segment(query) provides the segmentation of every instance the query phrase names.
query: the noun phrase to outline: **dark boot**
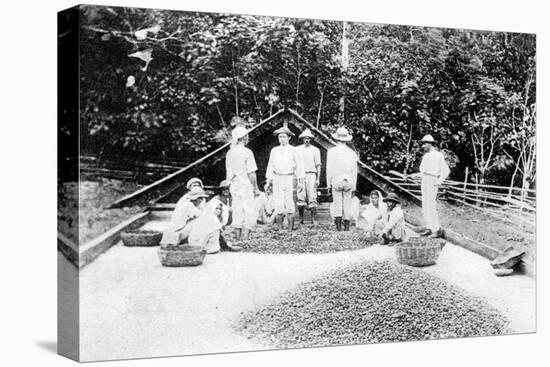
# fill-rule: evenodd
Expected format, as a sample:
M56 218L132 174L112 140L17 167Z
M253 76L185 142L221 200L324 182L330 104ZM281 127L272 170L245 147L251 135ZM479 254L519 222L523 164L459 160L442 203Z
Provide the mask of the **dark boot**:
M337 231L341 231L342 229L342 217L335 217L335 223Z
M298 208L300 222L300 224L303 224L304 222L304 215L305 207L301 206L299 207Z
M344 231L349 231L350 229L350 220L345 220L343 221L344 225Z

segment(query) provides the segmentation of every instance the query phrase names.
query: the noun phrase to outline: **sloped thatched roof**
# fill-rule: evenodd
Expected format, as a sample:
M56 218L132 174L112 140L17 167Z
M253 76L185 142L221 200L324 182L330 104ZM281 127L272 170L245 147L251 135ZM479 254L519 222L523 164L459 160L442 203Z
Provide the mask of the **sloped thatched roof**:
M153 203L184 185L192 169L204 164L213 165L220 162L225 156L226 151L230 148L230 143L227 143L218 148L190 164L165 177L122 198L113 203L109 208L116 208L135 205L148 205ZM324 149L328 149L335 145L335 141L328 135L317 128L295 111L289 108L285 108L278 111L274 114L266 119L261 121L250 129L249 136L251 141L257 138L268 131L273 131L282 118L291 127L298 130L309 128L315 135L315 142ZM358 174L384 192L394 191L419 204L420 199L409 191L390 180L360 160Z

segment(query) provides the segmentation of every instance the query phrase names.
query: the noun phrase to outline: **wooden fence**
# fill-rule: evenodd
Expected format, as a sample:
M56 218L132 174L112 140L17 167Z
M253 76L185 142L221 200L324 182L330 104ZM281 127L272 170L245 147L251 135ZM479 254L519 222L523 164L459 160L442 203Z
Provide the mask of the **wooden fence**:
M79 158L81 176L88 177L102 177L123 180L130 180L145 183L149 183L155 181L176 171L186 164L183 161L165 158L150 159L146 161L117 157L113 156L108 158L97 157L97 156L84 155Z
M479 184L449 180L445 180L441 186L439 198L454 203L459 204L489 215L506 223L507 225L516 230L523 230L527 228L534 229L536 224L536 191L531 189L524 189L515 187L511 189L508 187L493 185ZM387 177L415 194L421 197L421 190L420 179L410 177L395 171L389 171Z

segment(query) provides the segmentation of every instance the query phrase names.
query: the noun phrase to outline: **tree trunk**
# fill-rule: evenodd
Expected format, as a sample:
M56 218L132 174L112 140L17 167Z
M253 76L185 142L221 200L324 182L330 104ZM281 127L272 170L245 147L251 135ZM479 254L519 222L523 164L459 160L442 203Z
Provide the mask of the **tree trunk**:
M341 95L339 101L339 119L340 123L344 123L345 111L345 84L344 77L348 67L348 58L349 54L348 43L346 36L347 28L347 22L343 22L342 42L341 67L342 76L340 82L340 91Z

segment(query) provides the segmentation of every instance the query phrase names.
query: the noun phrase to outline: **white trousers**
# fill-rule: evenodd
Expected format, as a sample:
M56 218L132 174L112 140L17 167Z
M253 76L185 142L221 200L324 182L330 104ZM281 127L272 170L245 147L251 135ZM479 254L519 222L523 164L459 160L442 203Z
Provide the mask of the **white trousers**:
M440 227L437 209L437 203L436 201L438 189L437 184L438 179L432 176L423 174L422 177L421 189L422 195L422 210L425 223L427 228L428 228L433 232L437 231Z
M297 185L297 205L300 207L306 207L309 209L317 207L317 189L316 185L317 177L316 173L306 173L305 180L305 185Z
M287 214L291 215L295 213L295 206L293 190L294 179L294 175L273 175L273 199L275 214Z
M240 229L253 229L254 225L256 224L257 214L253 187L251 183L236 179L232 183L230 187L230 191L232 198L232 221L231 225L235 228Z
M333 202L332 205L332 211L333 217L341 217L345 220L351 220L353 216L353 210L352 192L351 190L345 191L338 191L333 188L332 191Z

